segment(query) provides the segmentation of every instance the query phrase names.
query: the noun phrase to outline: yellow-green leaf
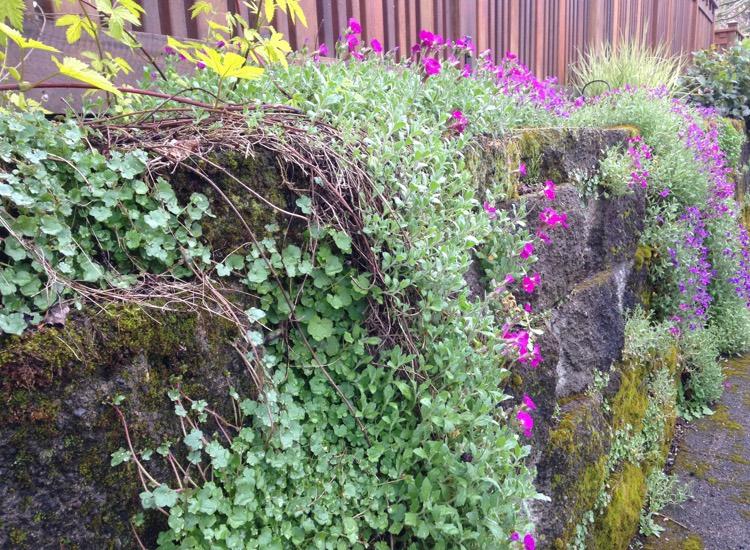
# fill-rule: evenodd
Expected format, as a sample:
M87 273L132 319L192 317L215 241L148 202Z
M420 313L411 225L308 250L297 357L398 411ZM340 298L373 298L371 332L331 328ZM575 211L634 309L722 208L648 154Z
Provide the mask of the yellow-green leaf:
M24 0L0 0L0 23L3 23L7 20L12 27L21 31L23 27L23 15L25 7Z
M141 7L138 3L133 0L119 0L119 4L126 8L130 12L135 16L140 18L140 14L144 14L146 13L143 7Z
M191 18L194 19L203 14L210 15L214 13L213 6L208 2L204 0L201 0L194 2L190 9L191 13Z
M276 4L275 0L264 0L264 4L266 21L270 23L272 21Z
M252 80L259 78L264 73L264 69L260 67L248 65L245 66L238 69L233 72L230 76L232 76L243 79Z
M308 25L304 11L300 5L298 0L287 0L289 11L290 17L293 23L297 17L304 27L307 27Z
M59 50L51 46L49 46L39 41L32 39L28 39L22 36L20 32L0 22L0 31L18 45L21 49L35 49L53 52L59 52Z
M73 44L79 40L82 34L83 26L82 22L83 20L80 16L73 14L65 14L56 21L55 26L59 27L66 26L66 39L69 44Z
M88 84L92 86L114 94L120 96L121 92L106 78L102 75L93 70L85 63L78 59L70 57L65 57L61 63L54 55L52 59L61 74Z
M120 57L115 57L111 59L125 74L129 74L133 70L130 64L124 59Z

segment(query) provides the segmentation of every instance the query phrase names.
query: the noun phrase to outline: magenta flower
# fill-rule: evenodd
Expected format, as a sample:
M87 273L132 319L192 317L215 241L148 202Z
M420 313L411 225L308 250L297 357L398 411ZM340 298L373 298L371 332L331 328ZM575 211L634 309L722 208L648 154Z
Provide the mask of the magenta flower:
M532 437L532 432L534 424L534 421L530 414L523 410L519 410L517 414L517 419L523 429L524 436L528 438Z
M378 54L383 52L383 47L379 40L375 39L371 39L371 47L373 51L373 52L378 53Z
M525 276L522 281L522 287L525 292L529 293L533 293L535 289L541 282L541 277L539 273L536 273L530 277Z
M206 64L202 61L199 61L196 63L196 67L201 70L202 70L206 68Z
M524 543L524 549L527 550L536 550L536 546L534 537L529 533L527 533L524 537L523 541Z
M324 56L324 57L329 55L329 50L328 46L324 43L321 43L318 49L318 51L319 55Z
M468 120L460 110L456 110L451 113L451 117L453 121L450 127L455 130L459 134L463 132L466 128L468 124Z
M527 394L524 394L522 400L524 405L530 409L531 410L536 410L537 408L536 404L533 401Z
M515 531L511 533L510 540L513 541L519 541L520 539L520 534L517 532Z
M461 72L461 76L464 78L469 78L472 74L472 70L470 65L466 64L467 65L464 65Z
M522 177L527 175L527 168L525 164L526 163L521 162L519 165L518 171Z
M356 35L352 34L348 34L346 38L348 46L349 51L351 52L353 51L359 46L360 42Z
M538 229L536 232L536 236L543 242L548 245L551 243L551 239L548 234Z
M519 256L523 259L528 259L534 252L534 247L533 243L529 242L527 242L522 248L520 254L519 252Z
M526 362L525 358L528 353L530 335L527 331L521 330L515 332L505 329L502 336L507 341L509 345L514 347L517 349L520 362Z
M164 53L168 55L172 55L175 54L175 50L171 47L169 46L165 46L164 49Z
M221 48L222 48L226 45L225 41L221 40L220 40L216 42L216 47L220 49Z
M433 57L426 57L423 62L426 74L429 76L438 75L441 71L441 66L440 61Z
M532 308L531 304L527 302L527 303L524 304L523 309L528 313L532 313Z
M665 198L669 196L670 194L670 190L669 188L665 188L658 194L663 198Z
M433 33L425 29L422 29L419 34L419 38L420 42L424 44L425 46L430 47L434 45L436 37Z
M488 202L486 201L483 203L483 207L485 211L490 219L494 219L496 217L497 213L497 209Z
M556 187L555 183L551 180L546 180L545 185L544 194L548 200L554 200L556 197Z
M532 351L532 355L531 359L529 363L530 367L535 368L544 360L541 354L539 345L535 343Z
M360 24L359 21L354 18L350 18L348 22L348 26L352 33L358 34L362 32L362 29Z
M507 274L505 278L505 283L507 284L511 284L515 282L515 278L511 274Z
M541 222L553 228L558 225L568 228L567 219L567 213L559 213L553 208L549 207L545 207L539 214L539 218Z

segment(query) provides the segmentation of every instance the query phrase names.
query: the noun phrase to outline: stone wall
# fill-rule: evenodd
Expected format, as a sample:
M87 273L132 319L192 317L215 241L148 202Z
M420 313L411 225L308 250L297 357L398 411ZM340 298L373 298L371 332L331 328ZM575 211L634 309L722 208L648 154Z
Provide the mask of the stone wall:
M124 409L131 424L131 434L140 449L161 434L177 429L171 405L164 393L176 375L220 409L231 385L248 389L242 366L230 345L230 328L200 315L168 313L125 306L91 307L70 316L64 326L48 327L0 342L0 391L4 404L0 421L0 548L134 548L129 519L138 511L138 479L134 468L110 468L110 454L125 444L122 427L108 399L117 394L125 395ZM647 369L633 369L621 361L625 312L647 293L643 265L645 254L638 247L646 200L641 192L618 199L585 198L574 182L595 173L603 149L627 141L632 128L606 130L565 130L521 131L500 142L485 143L472 160L479 185L500 178L507 162L525 161L534 179L554 179L558 184L557 209L567 212L570 231L555 233L553 246L542 249L537 267L545 283L531 301L536 311L545 311L547 328L542 344L544 363L536 369L519 367L507 391L534 395L538 404L532 459L538 469L538 488L552 500L533 505L541 548L567 548L606 481L613 495L607 511L599 517L587 540L590 548L625 548L636 529L645 489L645 465L630 463L610 475L605 468L614 430L626 422L637 426L645 414ZM518 182L507 182L527 205L530 224L534 225L544 200L540 193L531 193ZM149 515L141 536L147 543L162 526L160 517ZM260 159L261 170L251 170L269 180L278 181L272 160ZM610 373L606 384L597 387L598 374ZM671 419L663 436L668 443ZM217 230L217 238L225 238L229 233Z

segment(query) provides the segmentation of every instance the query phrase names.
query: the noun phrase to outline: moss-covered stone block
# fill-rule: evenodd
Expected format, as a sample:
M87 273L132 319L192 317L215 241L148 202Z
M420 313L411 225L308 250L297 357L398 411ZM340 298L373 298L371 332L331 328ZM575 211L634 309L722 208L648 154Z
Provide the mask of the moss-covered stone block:
M592 508L606 478L606 459L609 448L609 441L607 424L598 401L582 394L562 404L560 420L550 426L547 438L543 443L542 455L537 463L538 471L537 485L540 490L550 497L551 501L540 506L539 510L544 516L544 521L540 523L540 541L546 545L567 545L575 535L575 527L581 520L585 512Z
M5 405L0 411L0 529L0 548L134 548L129 518L140 509L138 495L142 489L132 465L110 468L110 454L126 444L123 429L111 405L106 404L116 395L124 395L123 411L128 419L131 436L138 450L151 446L167 438L180 438L179 426L166 392L178 378L186 394L205 399L227 415L231 410L228 394L230 385L250 391L241 361L229 344L235 334L232 326L194 313L183 313L119 305L88 309L71 316L63 327L48 328L5 339L0 355L0 397ZM142 536L150 545L164 518L148 514ZM168 481L171 475L167 467L153 460L153 474Z

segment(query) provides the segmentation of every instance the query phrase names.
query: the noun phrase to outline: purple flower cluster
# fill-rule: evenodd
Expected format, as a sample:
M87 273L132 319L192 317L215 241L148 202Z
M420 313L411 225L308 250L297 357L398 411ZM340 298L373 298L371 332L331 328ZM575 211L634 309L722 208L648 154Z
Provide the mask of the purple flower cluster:
M735 185L731 178L731 168L727 165L725 155L719 144L719 132L715 109L698 109L699 120L682 101L675 99L672 105L672 111L682 117L686 123L686 128L679 133L687 148L691 149L699 167L708 177L710 184L707 206L704 212L704 218L708 221L725 217L736 218ZM736 221L736 234L729 232L722 237L729 242L736 240L739 250L738 254L729 246L723 250L724 255L737 261L737 268L733 276L729 277L728 282L733 285L738 296L750 306L750 242L746 229L740 221Z
M637 185L643 189L647 189L649 172L643 164L652 158L652 153L651 149L643 140L641 136L636 136L628 139L628 145L627 152L631 159L633 169L630 175L629 187L633 188Z
M683 239L679 246L679 250L672 248L668 249L671 262L676 271L684 278L678 283L679 297L678 312L671 318L676 325L687 325L690 330L694 330L704 324L712 298L709 292L709 286L716 274L709 259L709 249L706 243L709 235L703 213L696 206L686 207L684 214L680 218L679 222L683 227Z

